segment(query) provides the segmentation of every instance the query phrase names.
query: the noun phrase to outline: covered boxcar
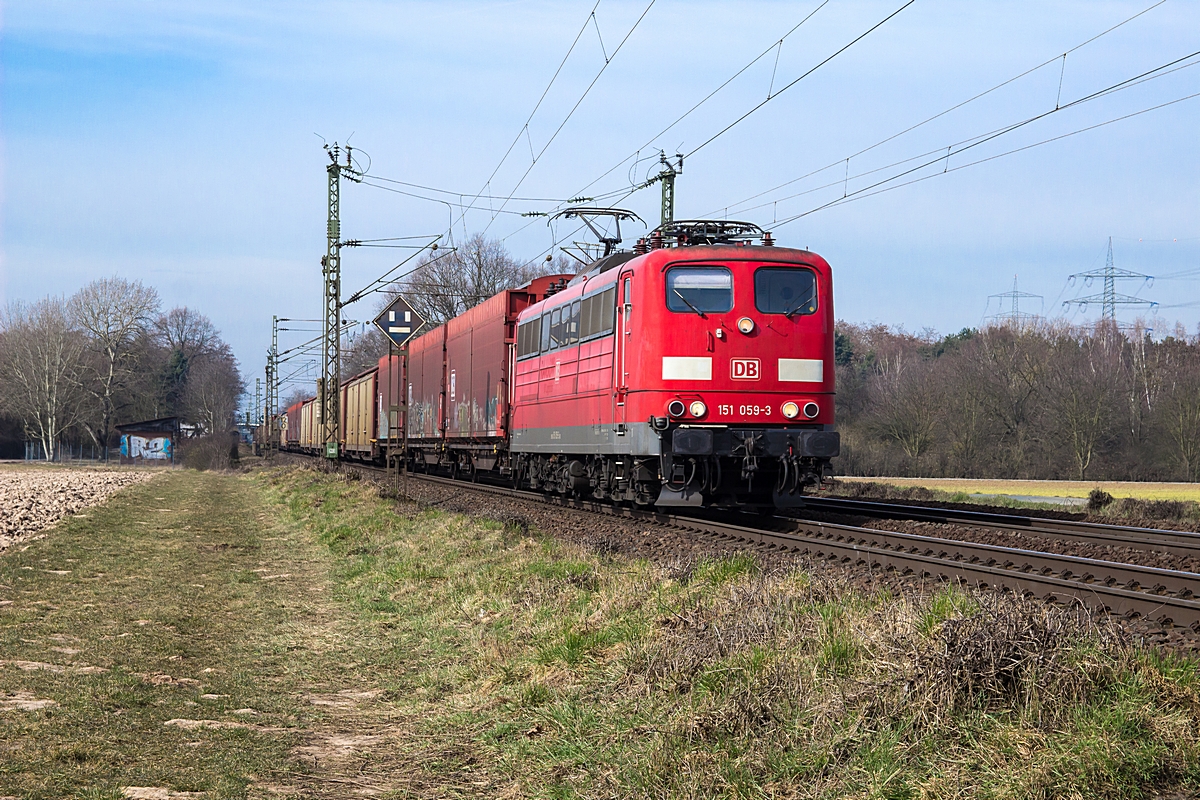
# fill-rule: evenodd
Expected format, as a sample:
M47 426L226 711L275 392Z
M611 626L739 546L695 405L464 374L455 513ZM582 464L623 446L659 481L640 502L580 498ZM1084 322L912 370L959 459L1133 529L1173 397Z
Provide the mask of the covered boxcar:
M408 352L407 431L412 452L427 463L437 463L440 457L444 426L445 335L447 327L440 325L409 343Z
M448 322L445 327L445 444L448 456L459 470L492 470L507 450L513 368L512 361L518 316L525 309L545 298L552 287L564 285L571 276L556 275L538 278L523 287L503 291Z
M301 427L301 414L302 402L297 402L288 407L281 416L280 423L281 430L280 435L280 444L283 449L294 449L298 447Z
M323 433L321 427L321 410L315 397L302 403L300 410L300 433L298 443L299 449L306 452L317 452L323 450Z
M401 359L395 355L380 358L377 369L376 424L376 440L386 446L398 446L403 437L402 425L403 421L406 383L404 378Z
M341 446L343 455L372 461L379 454L376 446L378 401L377 392L378 367L376 366L345 382L341 387L340 409L341 417Z

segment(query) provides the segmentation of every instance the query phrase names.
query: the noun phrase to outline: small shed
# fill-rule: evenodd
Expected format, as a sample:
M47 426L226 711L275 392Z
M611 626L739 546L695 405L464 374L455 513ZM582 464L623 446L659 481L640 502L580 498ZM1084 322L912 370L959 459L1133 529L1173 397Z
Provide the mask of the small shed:
M180 425L178 417L169 417L115 426L120 435L120 464L165 465L173 464L175 447L180 437Z

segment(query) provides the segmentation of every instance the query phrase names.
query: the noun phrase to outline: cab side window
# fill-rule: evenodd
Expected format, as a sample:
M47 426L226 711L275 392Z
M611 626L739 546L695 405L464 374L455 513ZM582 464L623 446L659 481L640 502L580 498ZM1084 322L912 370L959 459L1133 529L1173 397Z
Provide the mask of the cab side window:
M542 315L540 324L541 330L541 342L540 351L544 353L551 349L551 314L548 312Z
M564 306L565 334L565 339L564 344L574 344L578 342L580 338L580 318L581 302L577 299L569 306L569 316L567 316L567 310Z
M550 349L556 349L562 346L564 342L564 335L562 313L564 308L560 307L552 310L550 314Z
M518 329L517 356L521 358L537 354L540 348L541 330L541 317L537 317L521 324Z

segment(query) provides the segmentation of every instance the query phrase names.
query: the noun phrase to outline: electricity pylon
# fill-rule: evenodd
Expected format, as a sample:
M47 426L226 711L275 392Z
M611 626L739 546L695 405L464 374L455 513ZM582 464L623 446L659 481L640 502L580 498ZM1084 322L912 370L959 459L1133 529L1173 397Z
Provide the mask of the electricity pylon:
M999 324L1006 324L1014 328L1021 328L1039 319L1039 315L1020 311L1020 300L1025 299L1033 299L1042 300L1044 296L1018 291L1017 276L1014 275L1013 289L1009 292L989 295L989 305L992 298L998 299L1001 310L986 319L992 320ZM1005 301L1009 301L1009 310L1004 312L1003 308Z
M1070 275L1067 280L1083 279L1086 285L1090 285L1094 279L1103 279L1103 292L1073 299L1064 302L1063 307L1068 308L1073 304L1078 306L1082 312L1091 303L1100 303L1102 310L1102 320L1117 327L1115 312L1117 306L1156 308L1159 303L1116 292L1115 288L1117 280L1140 280L1149 286L1153 281L1153 276L1146 275L1115 267L1111 237L1109 237L1106 264L1103 270L1096 270Z

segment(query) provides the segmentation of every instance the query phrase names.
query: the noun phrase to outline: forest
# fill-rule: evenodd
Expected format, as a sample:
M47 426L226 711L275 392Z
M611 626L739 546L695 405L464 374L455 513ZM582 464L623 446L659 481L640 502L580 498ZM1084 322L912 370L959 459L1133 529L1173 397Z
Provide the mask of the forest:
M115 277L94 280L69 297L48 296L31 303L11 302L0 315L0 457L22 457L21 441L38 442L42 457L55 459L65 446L84 444L99 456L116 445L116 424L176 416L200 435L226 431L232 424L245 385L232 352L208 317L184 306L163 311L158 291L139 282Z
M839 473L849 475L1100 480L1197 480L1200 476L1200 338L1177 326L1171 335L1155 338L1141 326L1126 328L1104 322L1082 327L1054 321L1023 325L999 325L942 336L929 332L914 334L885 325L836 324L837 423L842 435L842 454L835 464Z

